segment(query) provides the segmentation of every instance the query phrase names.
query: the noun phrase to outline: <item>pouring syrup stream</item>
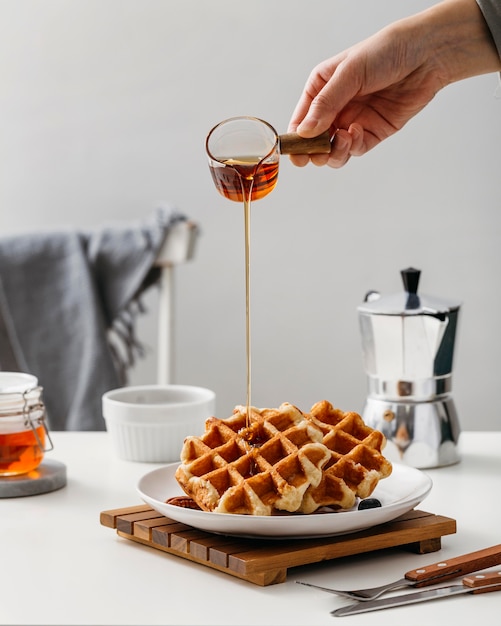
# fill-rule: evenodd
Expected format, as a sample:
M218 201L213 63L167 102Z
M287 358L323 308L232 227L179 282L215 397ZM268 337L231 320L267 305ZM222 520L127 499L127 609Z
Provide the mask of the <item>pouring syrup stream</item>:
M251 217L250 213L252 184L251 185L251 190L247 198L244 198L244 212L245 234L245 282L246 304L246 367L246 426L250 427L251 388L251 325L250 321L251 317L250 308L250 246L251 242L250 235L250 229Z
M246 426L250 426L251 388L251 305L250 272L251 226L251 202L265 196L272 191L276 184L278 175L278 160L271 162L265 162L262 157L254 156L241 156L220 160L226 167L210 168L216 188L227 198L234 201L243 202L245 233L245 281L246 305Z
M267 195L273 190L277 182L280 154L298 154L329 153L331 149L331 140L329 130L316 138L306 139L295 133L280 135L266 122L257 118L243 116L228 119L215 126L207 136L206 149L209 159L209 167L216 189L227 199L238 202L243 202L245 227L246 338L247 385L246 404L246 426L250 427L251 417L251 344L250 301L250 242L251 202Z

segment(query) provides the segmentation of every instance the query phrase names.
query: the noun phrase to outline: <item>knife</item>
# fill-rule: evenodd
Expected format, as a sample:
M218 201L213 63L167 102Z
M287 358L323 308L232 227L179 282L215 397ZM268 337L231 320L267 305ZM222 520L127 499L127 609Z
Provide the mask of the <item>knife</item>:
M362 613L411 604L450 597L456 595L468 593L475 594L501 590L501 571L487 572L473 575L463 578L462 583L454 585L407 594L398 596L394 596L370 601L360 602L337 609L330 613L334 616L339 617Z
M391 583L369 589L361 589L354 591L341 590L324 587L300 581L298 583L328 592L363 601L369 601L381 595L387 591L408 586L417 588L431 585L464 576L464 575L501 564L501 543L484 549L441 561L406 572L402 578Z

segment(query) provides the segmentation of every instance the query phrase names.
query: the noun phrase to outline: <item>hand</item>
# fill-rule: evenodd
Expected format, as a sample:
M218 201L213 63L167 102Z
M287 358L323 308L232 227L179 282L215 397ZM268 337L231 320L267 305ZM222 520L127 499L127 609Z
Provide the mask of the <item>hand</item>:
M431 101L438 91L453 81L500 68L501 63L481 14L474 0L449 0L410 18L399 21L351 48L321 63L312 71L289 124L289 131L296 131L303 137L313 137L329 129L334 138L332 152L326 155L295 155L290 158L295 165L304 166L311 160L315 165L328 165L335 168L341 167L353 156L361 156L399 130Z
M330 155L314 155L310 157L314 164L341 168L352 155L362 155L399 130L433 98L440 87L434 74L420 65L418 60L402 59L402 53L406 53L404 42L400 41L400 36L391 36L384 31L372 38L320 64L313 70L291 120L290 129L305 137L313 137L329 129L334 136L333 148ZM291 157L296 165L305 165L310 160L306 155Z

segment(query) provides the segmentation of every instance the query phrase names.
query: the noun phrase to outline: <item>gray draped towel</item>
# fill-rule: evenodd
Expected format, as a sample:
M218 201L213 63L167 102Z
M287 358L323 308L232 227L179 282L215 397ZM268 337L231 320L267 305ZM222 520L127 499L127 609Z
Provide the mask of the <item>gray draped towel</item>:
M101 408L101 397L105 391L126 384L127 372L142 349L135 336L134 325L138 313L142 312L141 295L160 278L160 270L155 263L171 226L186 217L169 207L163 207L139 224L113 224L93 232L67 231L14 235L0 238L0 369L4 371L20 371L36 375L43 390L49 428L53 430L105 430Z

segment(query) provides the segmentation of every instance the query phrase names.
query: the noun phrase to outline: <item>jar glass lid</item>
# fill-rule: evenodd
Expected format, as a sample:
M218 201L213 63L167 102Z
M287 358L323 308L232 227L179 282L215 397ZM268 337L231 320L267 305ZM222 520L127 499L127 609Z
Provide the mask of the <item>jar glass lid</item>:
M37 387L38 381L37 377L29 374L17 372L0 372L0 393L5 394L22 393Z

